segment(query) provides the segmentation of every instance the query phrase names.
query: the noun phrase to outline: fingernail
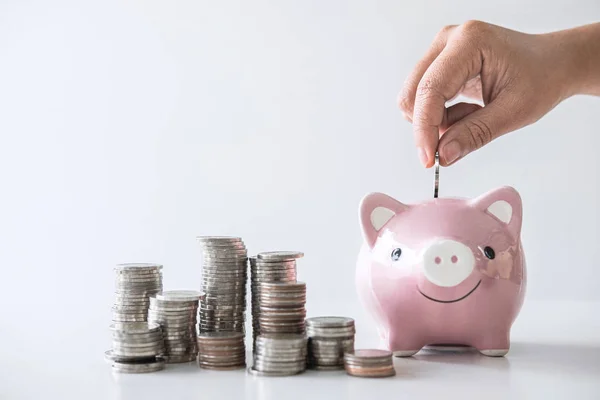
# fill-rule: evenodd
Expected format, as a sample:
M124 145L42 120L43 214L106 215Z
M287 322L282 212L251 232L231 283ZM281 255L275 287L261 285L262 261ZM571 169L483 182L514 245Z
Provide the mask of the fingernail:
M455 161L461 156L462 152L460 144L457 140L452 140L444 146L441 153L445 161L446 165L449 165Z
M420 161L423 165L423 166L427 167L428 161L428 157L426 152L424 148L420 147L418 147L418 154Z

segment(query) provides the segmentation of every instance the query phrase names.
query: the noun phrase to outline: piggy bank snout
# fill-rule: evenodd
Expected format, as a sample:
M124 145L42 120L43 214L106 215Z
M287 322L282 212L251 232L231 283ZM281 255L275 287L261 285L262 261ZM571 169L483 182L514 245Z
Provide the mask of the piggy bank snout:
M437 286L446 287L451 287L459 284L469 277L475 266L475 258L471 249L462 243L452 240L441 240L433 243L424 250L423 257L423 272L426 279Z

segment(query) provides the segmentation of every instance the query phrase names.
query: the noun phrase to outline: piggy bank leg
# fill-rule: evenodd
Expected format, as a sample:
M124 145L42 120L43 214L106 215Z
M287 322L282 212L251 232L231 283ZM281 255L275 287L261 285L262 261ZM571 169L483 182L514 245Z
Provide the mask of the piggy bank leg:
M388 340L388 349L392 352L394 356L399 357L409 357L415 354L420 351L425 344L422 339L419 339L416 335L412 336L405 333L401 335L396 334L392 331Z
M509 334L505 332L491 332L487 337L483 337L476 341L473 345L480 353L486 356L495 357L501 357L507 354L509 350L510 345L510 341Z

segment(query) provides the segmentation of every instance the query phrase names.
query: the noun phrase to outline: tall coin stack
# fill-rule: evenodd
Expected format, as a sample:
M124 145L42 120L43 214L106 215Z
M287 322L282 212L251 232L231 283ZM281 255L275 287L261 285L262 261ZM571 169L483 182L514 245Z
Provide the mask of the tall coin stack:
M260 298L261 288L263 284L276 283L295 283L297 278L297 259L303 257L303 253L299 252L281 251L261 252L255 257L250 258L251 274L251 290L252 312L253 340L253 349L255 349L255 343L256 338L261 332L261 316L263 313L263 308L267 316L262 318L263 322L274 321L280 320L280 317L289 317L290 312L292 315L292 320L304 312L304 306L298 307L294 310L288 310L287 315L272 307L268 307L260 303Z
M354 351L355 324L353 319L344 317L338 317L326 316L324 317L315 317L306 319L306 330L308 338L308 365L310 369L323 370L344 369L344 353Z
M247 250L241 238L235 237L213 236L202 236L197 238L201 246L203 254L202 281L202 290L206 296L200 303L198 332L245 332L246 289L247 273Z
M136 373L153 372L163 369L165 363L163 358L161 357L164 352L164 343L161 328L158 324L154 324L145 322L130 322L126 323L112 324L110 328L112 332L112 349L105 352L105 358L112 366L114 372L129 373Z
M253 365L248 370L249 373L260 376L284 376L295 375L305 371L306 367L307 347L307 339L305 335L295 334L280 334L274 335L266 334L262 334L256 337L256 348L253 359Z
M113 313L113 322L118 324L132 322L143 322L147 321L147 317L149 302L149 296L156 294L162 290L162 266L157 264L137 263L128 263L126 264L120 264L115 267L116 277L116 296L115 303L112 309Z
M159 324L162 328L164 338L165 350L164 358L167 363L179 363L195 361L198 353L196 338L197 333L196 328L196 319L199 301L204 296L200 293L195 291L179 290L161 292L150 298L150 307L148 313L149 322Z
M246 366L245 357L245 349L244 334L239 332L205 332L198 335L197 340L199 352L198 355L198 363L201 368L217 370L229 370L243 368Z

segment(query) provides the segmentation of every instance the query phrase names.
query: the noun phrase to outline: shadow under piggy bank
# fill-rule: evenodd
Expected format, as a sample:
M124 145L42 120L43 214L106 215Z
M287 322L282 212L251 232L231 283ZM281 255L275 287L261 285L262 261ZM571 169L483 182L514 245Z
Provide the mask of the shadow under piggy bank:
M597 376L600 374L600 346L594 345L563 343L554 343L512 342L509 353L504 357L487 357L480 354L477 350L470 347L459 347L431 346L425 348L411 358L423 363L432 363L479 366L496 370L507 370L512 367L520 369L532 369L540 372L546 371L582 374L593 374Z

